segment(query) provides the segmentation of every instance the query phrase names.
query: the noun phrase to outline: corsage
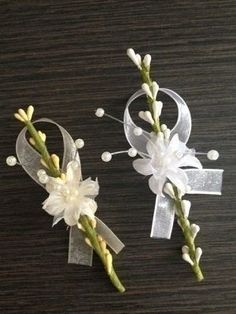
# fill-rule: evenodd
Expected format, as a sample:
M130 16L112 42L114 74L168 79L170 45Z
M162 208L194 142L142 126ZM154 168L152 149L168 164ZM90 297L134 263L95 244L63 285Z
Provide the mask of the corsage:
M13 166L19 163L32 179L47 191L48 195L47 199L43 203L43 208L49 215L53 216L53 226L63 219L70 229L69 244L68 263L72 263L91 266L92 262L93 250L97 253L112 283L120 293L126 291L114 269L112 255L108 247L118 254L123 249L124 245L116 236L95 214L97 210L97 203L95 199L99 192L99 187L98 180L93 180L89 178L82 180L81 165L78 150L84 146L84 142L81 138L74 141L68 132L61 126L52 120L46 119L42 119L32 122L34 110L34 106L29 106L26 111L20 108L14 117L25 125L25 126L19 134L16 143L16 152L17 158L14 156L7 157L6 161L7 165ZM59 130L62 136L64 149L62 164L57 154L50 154L46 142L46 134L40 130L37 130L35 126L39 122L47 123L55 125Z
M170 239L172 231L175 215L184 237L185 243L182 247L182 256L183 260L190 264L193 272L198 281L202 281L204 276L200 266L200 260L202 253L202 249L196 243L196 237L200 229L199 225L190 222L189 217L191 202L184 198L188 194L212 194L221 195L221 190L223 169L204 169L196 155L207 155L208 159L215 160L219 158L219 153L215 150L211 150L207 153L199 153L187 147L187 142L191 132L191 117L189 109L184 100L175 92L169 89L159 87L156 81L153 81L150 75L151 61L151 56L148 54L143 58L132 49L128 49L127 54L139 70L142 82L142 88L132 95L128 101L124 113L123 120L120 120L106 113L103 108L98 108L95 113L97 117L107 116L123 124L126 138L131 147L126 151L116 152L112 153L108 152L104 152L101 157L104 162L109 162L114 154L126 152L131 157L138 155L141 157L133 161L133 167L139 173L145 176L149 176L148 184L150 189L156 196L154 211L150 236L153 238L163 238ZM158 98L159 92L163 93L170 97L176 103L178 111L178 118L176 123L171 131L163 122L161 116L163 104ZM143 129L135 124L131 116L130 107L135 100L144 95L146 95L147 109L139 112L139 118L147 122L151 128L151 132Z

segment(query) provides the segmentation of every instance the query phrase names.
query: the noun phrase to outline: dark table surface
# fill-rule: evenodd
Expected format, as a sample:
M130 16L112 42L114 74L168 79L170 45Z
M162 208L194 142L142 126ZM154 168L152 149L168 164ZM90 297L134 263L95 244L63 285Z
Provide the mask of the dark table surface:
M1 181L0 240L0 313L123 313L204 313L231 314L236 313L235 230L236 201L235 190L235 147L236 125L235 111L236 91L235 87L236 53L236 2L231 0L182 1L0 1L0 113ZM182 95L189 105L192 114L193 126L189 146L201 151L217 149L222 157L214 163L202 158L205 167L224 168L223 196L196 195L190 197L192 204L191 218L202 227L197 241L203 249L202 263L206 279L200 284L195 282L188 265L182 261L180 251L184 239L176 223L171 240L157 240L149 238L155 196L148 189L147 181L133 170L130 159L125 155L116 157L111 163L103 164L99 155L106 150L112 151L128 147L120 125L108 119L98 120L94 115L94 110L101 105L120 119L127 99L139 87L140 81L136 70L126 56L127 47L132 47L142 54L151 53L152 57L153 76L161 86L170 88ZM124 251L115 258L116 267L128 291L122 295L115 292L106 277L99 260L95 256L92 268L67 264L68 233L63 222L51 229L51 218L41 208L41 203L46 197L46 193L29 178L20 167L10 168L5 166L5 157L14 154L15 139L22 126L12 118L16 109L27 104L35 104L36 116L54 119L68 130L74 138L83 138L86 144L81 153L84 176L99 177L101 188L98 199L99 207L98 214L126 244ZM170 124L175 121L176 108L166 105L165 114ZM59 140L54 145L59 148Z

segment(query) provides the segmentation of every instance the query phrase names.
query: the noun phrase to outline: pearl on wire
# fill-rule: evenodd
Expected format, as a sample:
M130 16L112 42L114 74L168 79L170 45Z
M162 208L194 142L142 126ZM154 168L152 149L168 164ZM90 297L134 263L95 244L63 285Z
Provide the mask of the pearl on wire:
M142 128L138 127L135 127L133 131L134 135L138 136L142 135L143 131Z
M207 154L207 158L210 160L217 160L219 157L219 152L216 150L210 150Z
M112 154L111 153L106 151L107 152L105 152L101 155L101 159L105 162L107 162L111 161L112 157Z
M46 171L43 169L39 169L37 172L37 176L40 177L44 175L46 175Z
M137 154L138 153L136 149L132 147L128 150L128 155L131 157L135 157Z
M17 160L15 156L8 156L6 159L6 163L8 166L12 166L11 167L16 165L17 164Z
M40 183L45 184L48 182L49 178L47 174L46 173L41 175L40 174L39 179Z
M77 149L80 149L84 147L84 143L85 144L83 139L80 138L75 140L75 144Z
M100 118L104 116L105 110L102 108L97 108L96 112L95 113L96 116Z

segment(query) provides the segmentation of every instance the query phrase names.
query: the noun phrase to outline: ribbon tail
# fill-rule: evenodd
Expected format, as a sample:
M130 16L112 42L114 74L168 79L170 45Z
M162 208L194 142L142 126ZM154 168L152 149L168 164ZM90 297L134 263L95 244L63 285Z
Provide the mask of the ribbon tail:
M97 224L96 229L97 231L103 238L112 250L117 254L123 249L125 245L124 244L112 231L107 225L103 223L100 219L96 217Z
M77 226L72 226L71 228L70 226L69 244L68 259L68 263L73 264L77 264L89 266L92 266L93 254L93 249L86 244L84 240L84 236L81 230L79 230Z
M187 174L188 180L188 185L190 186L190 190L187 194L206 194L217 195L221 195L223 172L225 170L219 169L186 169L185 172Z
M155 207L153 216L151 232L150 237L153 238L161 238L170 239L171 237L173 226L175 214L174 205L174 203L172 199L166 195L165 197L157 196L156 195Z

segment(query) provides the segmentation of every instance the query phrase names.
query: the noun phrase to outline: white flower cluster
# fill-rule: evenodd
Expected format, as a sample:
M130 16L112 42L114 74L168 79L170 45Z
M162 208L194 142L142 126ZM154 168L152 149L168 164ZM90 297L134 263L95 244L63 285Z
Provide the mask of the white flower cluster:
M149 71L151 62L151 56L150 54L146 54L143 59L143 61L140 55L141 54L136 54L134 50L135 49L130 48L128 49L127 50L127 54L128 56L137 67L140 71L141 69L142 71L143 67L148 71Z
M142 88L146 95L151 101L152 108L153 114L149 111L145 111L145 112L141 111L139 114L140 119L141 118L152 125L158 120L161 114L163 103L160 101L156 101L158 90L159 92L159 86L156 81L153 81L151 86L150 86L146 83L142 83ZM150 70L151 59L151 55L148 54L144 56L143 61L140 55L135 53L135 51L131 48L130 47L127 51L128 56L138 68L141 72L142 70L146 71Z

